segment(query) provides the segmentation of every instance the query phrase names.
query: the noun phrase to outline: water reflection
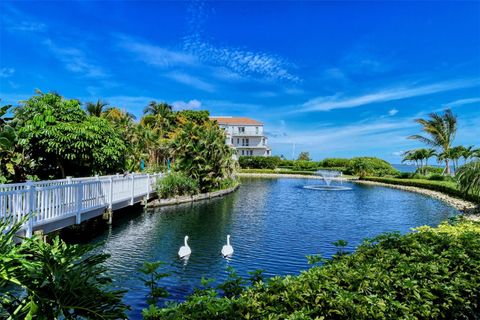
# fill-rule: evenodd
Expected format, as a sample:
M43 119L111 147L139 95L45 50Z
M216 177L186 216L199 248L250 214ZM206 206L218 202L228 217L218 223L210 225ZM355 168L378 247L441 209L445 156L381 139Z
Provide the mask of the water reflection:
M174 300L181 300L199 284L202 277L216 279L216 284L227 277L226 266L233 266L241 277L248 277L248 270L265 269L265 276L295 274L309 266L304 256L319 253L328 258L337 251L332 242L344 238L348 243L347 249L352 250L365 238L387 231L407 232L413 227L426 224L434 225L456 213L454 209L436 200L421 195L388 188L348 184L354 190L346 192L326 192L303 189L302 185L313 184L307 179L247 179L237 192L222 198L212 199L204 202L168 207L142 212L134 211L114 216L114 225L91 242L106 241L100 249L110 254L109 269L115 280L115 284L129 290L125 299L132 307L131 319L140 318L141 309L145 307L146 290L139 279L138 268L146 261L165 261L167 271L172 275L162 281ZM189 245L193 251L187 260L179 259L177 253L185 235L189 235ZM227 234L231 234L235 251L233 256L223 259L221 253Z

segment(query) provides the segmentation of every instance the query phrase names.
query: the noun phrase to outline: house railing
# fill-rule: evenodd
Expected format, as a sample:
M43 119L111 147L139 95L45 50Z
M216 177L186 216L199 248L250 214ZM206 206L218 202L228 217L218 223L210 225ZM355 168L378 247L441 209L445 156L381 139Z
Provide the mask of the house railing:
M77 224L82 222L82 213L104 208L112 209L113 205L124 202L131 206L140 198L150 196L158 180L162 177L162 173L148 174L133 174L88 177L82 178L70 178L55 180L8 184L0 184L0 219L7 219L11 225L27 219L23 227L26 236L30 237L36 227L74 216Z

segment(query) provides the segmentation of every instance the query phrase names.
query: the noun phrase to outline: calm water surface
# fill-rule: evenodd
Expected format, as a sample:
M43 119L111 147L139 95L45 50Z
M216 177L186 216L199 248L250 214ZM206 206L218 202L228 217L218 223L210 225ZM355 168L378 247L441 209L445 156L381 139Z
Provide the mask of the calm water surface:
M337 249L331 243L342 238L348 242L348 249L353 250L363 239L388 231L408 232L410 228L422 225L434 225L457 213L455 209L437 200L418 194L383 187L349 184L353 189L349 191L321 191L304 189L303 185L322 184L321 180L301 179L244 179L242 185L238 191L225 197L198 203L165 208L146 212L129 212L114 217L114 225L91 242L106 242L100 249L110 254L109 268L117 286L129 290L124 299L132 308L131 319L141 318L140 313L145 304L146 290L139 279L140 275L137 271L144 261L166 261L165 269L173 275L163 280L173 300L181 300L199 284L202 276L217 279L217 283L226 278L226 266L233 266L241 276L248 277L248 271L264 268L266 276L293 274L298 274L300 270L308 268L306 255L319 253L326 257L331 257ZM177 258L177 252L186 234L190 237L189 244L192 249L192 255L186 263ZM231 234L231 241L235 251L231 260L223 259L219 253L226 240L226 234Z

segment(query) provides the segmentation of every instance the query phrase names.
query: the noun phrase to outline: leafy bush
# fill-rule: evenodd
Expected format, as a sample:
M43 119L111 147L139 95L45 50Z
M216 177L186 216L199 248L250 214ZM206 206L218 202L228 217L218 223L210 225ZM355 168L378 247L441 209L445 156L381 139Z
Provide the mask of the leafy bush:
M303 171L285 170L279 169L275 170L269 169L242 169L238 172L241 173L247 173L268 174L290 174L295 175L299 174L304 175L313 175L316 173L312 171Z
M443 174L444 169L441 167L428 166L424 166L422 169L418 168L416 171L416 173L422 173L422 171L424 175L435 174Z
M441 192L449 195L471 201L480 203L480 196L470 193L465 193L460 190L455 182L449 180L445 181L438 181L422 179L401 179L385 177L364 177L363 179L368 181L372 181L396 185L400 185L417 187Z
M444 181L446 177L441 174L433 174L428 177L428 180L440 181Z
M273 157L253 156L240 156L239 159L239 164L241 168L262 169L274 169L280 164L281 160L279 157Z
M199 186L198 181L182 173L177 172L173 172L166 175L158 181L156 190L159 197L162 198L169 198L177 196L191 195L195 194L199 192Z
M15 225L11 230L5 220L0 220L0 288L2 289L0 301L0 317L8 319L126 319L125 311L129 309L122 301L124 291L111 289L112 279L106 274L107 268L106 260L110 255L92 253L93 246L68 245L57 237L50 243L46 243L40 238L25 239L17 246L15 242L15 235L21 224Z
M170 147L173 153L175 160L174 168L178 171L183 172L194 179L198 181L198 185L201 192L206 192L218 188L223 179L231 177L235 170L237 163L233 158L233 149L226 145L225 140L225 132L215 122L207 121L201 125L187 120L180 119L181 123L171 135Z
M466 194L473 194L480 197L480 160L475 161L466 164L459 169L456 175L459 184L460 190Z
M357 158L352 158L347 168L346 173L351 174L358 175L362 177L369 175L381 176L392 175L398 175L399 172L393 168L391 164L384 160L378 158L370 157L355 157Z
M297 276L275 277L265 281L260 281L245 289L236 275L231 276L227 282L228 296L220 297L215 289L196 290L184 303L169 305L165 309L150 308L149 319L476 319L480 313L480 223L462 220L452 225L447 223L441 224L438 228L422 227L409 234L387 233L366 241L350 256L341 249L331 260L315 259L311 262L323 261L323 265L313 267Z
M321 161L320 161L319 165L326 168L329 167L341 167L345 168L349 166L351 161L351 159L343 158L326 158Z
M293 166L293 170L309 170L313 171L317 170L319 166L318 162L310 161L298 160L294 162Z

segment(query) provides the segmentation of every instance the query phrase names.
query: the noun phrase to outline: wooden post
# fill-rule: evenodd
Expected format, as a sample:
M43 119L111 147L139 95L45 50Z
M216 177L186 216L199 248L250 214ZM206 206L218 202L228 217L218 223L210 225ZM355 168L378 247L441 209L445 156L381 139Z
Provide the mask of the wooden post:
M131 198L130 205L133 205L134 203L134 199L135 195L134 192L134 188L135 180L134 173L132 173L131 176Z
M81 180L77 182L77 188L76 207L76 224L80 224L81 222L81 214L83 198L83 185Z
M29 191L28 196L28 210L27 212L28 216L26 233L26 237L30 238L31 236L32 238L33 230L33 216L35 213L36 208L35 207L35 202L36 190L35 185L31 182L33 181L27 181L27 187Z

